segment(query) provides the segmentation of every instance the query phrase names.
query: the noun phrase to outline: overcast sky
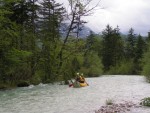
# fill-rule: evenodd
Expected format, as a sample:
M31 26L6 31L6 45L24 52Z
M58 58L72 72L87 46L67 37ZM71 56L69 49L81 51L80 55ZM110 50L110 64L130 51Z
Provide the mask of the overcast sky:
M147 31L148 33L150 30L150 0L101 0L98 7L97 6L97 10L94 10L94 13L90 16L84 19L88 21L88 22L86 25L96 32L99 33L104 29L105 29L107 24L109 24L113 27L119 26L121 32L123 33L127 33L130 28L132 27L134 30L136 34L147 35ZM97 3L98 3L99 0L92 0L94 1L90 4L93 6ZM63 2L66 6L66 4L68 0L56 0Z

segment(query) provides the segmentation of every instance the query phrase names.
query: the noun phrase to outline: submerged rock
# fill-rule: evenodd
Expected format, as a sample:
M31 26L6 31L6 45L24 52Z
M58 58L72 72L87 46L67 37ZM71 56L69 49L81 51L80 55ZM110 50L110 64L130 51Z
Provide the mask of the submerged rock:
M28 87L30 84L28 82L24 81L19 83L18 82L17 87Z
M0 85L0 90L6 90L8 87L5 85Z

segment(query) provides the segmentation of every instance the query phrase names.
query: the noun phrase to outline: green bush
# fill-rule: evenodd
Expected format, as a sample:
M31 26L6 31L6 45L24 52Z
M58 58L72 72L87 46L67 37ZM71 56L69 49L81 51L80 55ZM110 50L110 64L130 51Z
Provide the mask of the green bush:
M149 43L149 48L147 52L145 53L142 61L143 61L143 64L142 75L146 76L147 79L150 83L150 58L149 60L150 56L150 45Z
M108 72L108 74L119 74L126 75L133 74L134 68L134 64L132 60L128 60L128 61L125 60L123 61L119 64L115 66L112 66Z
M45 77L43 77L43 72L39 70L37 71L36 71L35 75L31 78L30 83L34 85L37 85L43 81L41 80Z
M144 75L147 79L149 83L150 81L150 66L147 62L147 64L145 64L143 68L142 75Z
M103 74L103 66L101 62L101 60L95 52L91 52L93 53L89 53L84 60L85 60L83 63L83 65L80 70L80 72L81 72L90 77L97 76L101 76L99 75Z
M106 105L112 105L113 104L113 100L111 99L107 99L106 101Z
M141 105L150 107L150 97L145 97L147 98L142 99L142 102L139 104Z

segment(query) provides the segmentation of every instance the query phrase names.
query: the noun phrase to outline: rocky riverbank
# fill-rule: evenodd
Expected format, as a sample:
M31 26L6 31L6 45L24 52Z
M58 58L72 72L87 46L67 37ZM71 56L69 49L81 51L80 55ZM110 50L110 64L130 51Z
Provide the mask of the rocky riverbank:
M117 103L119 104L115 103L110 104L112 105L101 106L99 110L95 111L95 113L126 113L130 111L131 111L132 108L137 108L142 107L138 104L136 104L130 101L126 101L122 103Z

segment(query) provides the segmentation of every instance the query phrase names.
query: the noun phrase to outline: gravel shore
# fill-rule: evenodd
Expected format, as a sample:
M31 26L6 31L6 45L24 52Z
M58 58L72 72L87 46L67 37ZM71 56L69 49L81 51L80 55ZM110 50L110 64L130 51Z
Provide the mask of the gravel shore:
M101 106L99 110L95 111L95 113L125 113L129 112L132 108L137 108L141 107L141 106L132 102L128 101L127 103L127 101L123 103L114 104L116 103L110 104L112 105Z

